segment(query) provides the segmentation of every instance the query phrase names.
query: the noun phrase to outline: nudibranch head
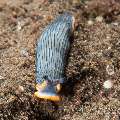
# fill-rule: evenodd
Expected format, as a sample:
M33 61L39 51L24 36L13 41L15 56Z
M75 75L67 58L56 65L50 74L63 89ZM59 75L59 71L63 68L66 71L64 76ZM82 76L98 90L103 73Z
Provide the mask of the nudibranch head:
M60 101L61 99L61 98L58 94L58 93L61 89L61 85L59 84L54 85L53 83L46 80L44 81L40 84L37 84L36 87L37 92L34 93L35 96L39 98L53 101Z

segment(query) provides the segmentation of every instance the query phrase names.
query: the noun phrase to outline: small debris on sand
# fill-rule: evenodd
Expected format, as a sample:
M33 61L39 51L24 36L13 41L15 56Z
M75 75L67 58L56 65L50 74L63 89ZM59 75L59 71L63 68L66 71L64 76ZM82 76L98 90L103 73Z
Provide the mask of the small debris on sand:
M87 24L88 22L88 25L93 25L94 22L92 20L88 20Z
M22 48L20 51L20 55L23 57L28 57L29 55L29 54L26 48Z
M103 83L103 87L107 89L108 89L112 88L113 84L111 80L107 80Z
M0 80L3 80L4 78L4 77L0 75Z
M108 74L109 75L113 75L114 73L114 65L110 64L108 66L107 64L106 70Z
M19 91L22 92L24 91L24 87L19 85L18 88Z
M96 19L97 22L102 22L103 21L103 17L101 16L97 16Z

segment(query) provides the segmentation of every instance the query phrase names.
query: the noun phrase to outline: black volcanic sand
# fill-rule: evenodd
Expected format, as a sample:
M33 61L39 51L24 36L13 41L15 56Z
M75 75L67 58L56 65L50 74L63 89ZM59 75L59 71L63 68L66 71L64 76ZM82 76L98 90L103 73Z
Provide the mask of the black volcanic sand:
M119 120L120 118L120 8L120 1L118 0L75 0L68 0L64 1L54 0L8 0L10 1L4 0L5 1L0 0L0 119L3 120ZM74 37L72 40L71 48L69 56L68 63L66 70L67 79L65 84L63 85L63 89L61 93L63 97L61 102L54 103L49 101L41 100L34 97L33 94L35 90L35 54L36 40L40 35L44 27L50 23L57 15L63 13L64 11L68 11L74 15L76 19L76 29L74 33ZM108 89L104 88L103 83L108 80L111 81L113 85Z

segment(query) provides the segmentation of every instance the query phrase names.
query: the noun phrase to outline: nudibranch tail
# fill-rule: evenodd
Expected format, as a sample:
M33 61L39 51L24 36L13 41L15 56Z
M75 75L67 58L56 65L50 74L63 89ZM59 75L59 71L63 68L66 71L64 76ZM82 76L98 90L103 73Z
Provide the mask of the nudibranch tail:
M74 31L75 27L75 17L69 13L67 12L59 16L56 20L57 21L62 21L67 23L67 25L68 23L70 27L71 26L72 33Z

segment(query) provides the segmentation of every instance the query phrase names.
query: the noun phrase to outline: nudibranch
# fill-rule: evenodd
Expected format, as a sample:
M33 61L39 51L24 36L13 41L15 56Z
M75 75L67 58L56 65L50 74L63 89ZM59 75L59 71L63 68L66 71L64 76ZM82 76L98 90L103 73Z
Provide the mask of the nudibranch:
M33 94L39 98L45 99L53 101L60 101L61 99L59 92L61 89L61 84L64 83L65 79L66 79L65 74L65 70L66 62L68 54L70 47L70 39L72 35L74 28L75 19L74 18L70 13L66 13L59 15L53 22L46 27L40 37L37 42L36 51L36 89L37 91Z

